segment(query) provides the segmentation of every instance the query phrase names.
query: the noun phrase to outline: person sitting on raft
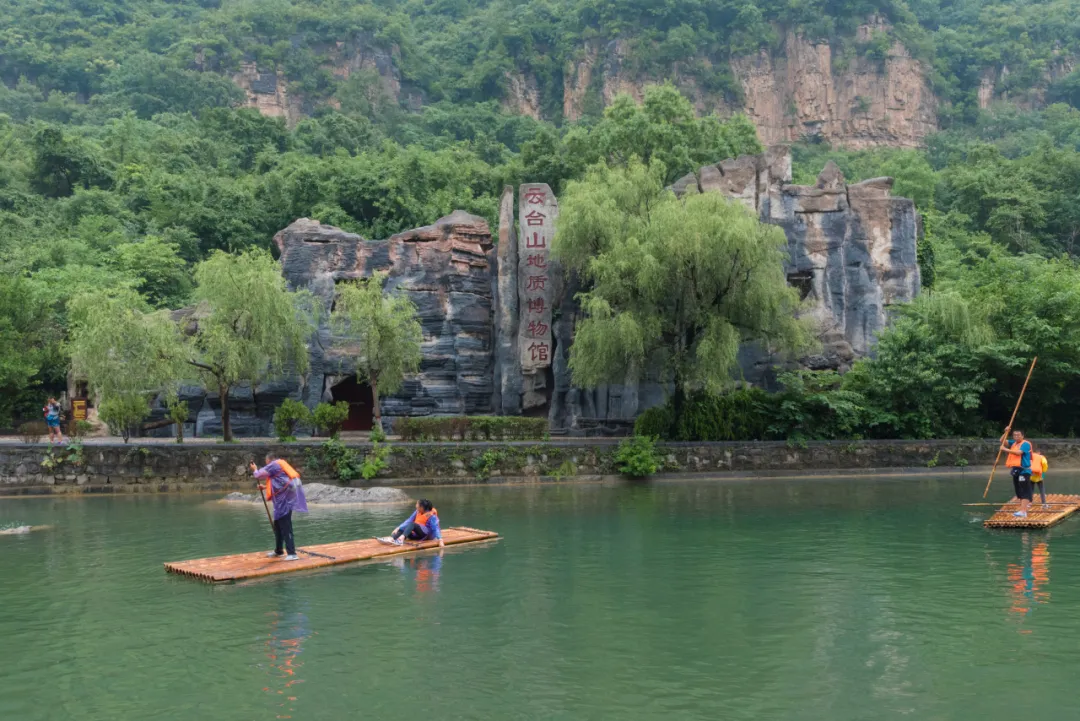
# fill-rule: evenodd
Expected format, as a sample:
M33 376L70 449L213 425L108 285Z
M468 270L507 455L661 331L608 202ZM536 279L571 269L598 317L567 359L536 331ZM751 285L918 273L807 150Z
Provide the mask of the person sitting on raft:
M1020 510L1012 514L1016 517L1023 518L1027 517L1029 508L1033 497L1033 490L1031 481L1032 465L1032 447L1030 442L1025 440L1023 432L1019 430L1013 430L1013 439L1009 442L1003 435L1001 450L1007 453L1006 465L1011 471L1016 497L1020 500L1021 506Z
M404 540L416 541L439 540L439 547L444 547L438 515L431 502L426 499L419 499L416 504L414 512L402 524L396 528L388 539L379 539L403 546Z
M262 468L256 468L254 461L249 464L255 478L267 478L267 486L259 485L260 492L265 492L273 504L273 525L275 536L275 550L267 553L267 557L278 558L287 552L283 559L290 561L297 560L292 523L292 512L309 512L298 473L285 460L277 459L271 454L265 456L266 465Z

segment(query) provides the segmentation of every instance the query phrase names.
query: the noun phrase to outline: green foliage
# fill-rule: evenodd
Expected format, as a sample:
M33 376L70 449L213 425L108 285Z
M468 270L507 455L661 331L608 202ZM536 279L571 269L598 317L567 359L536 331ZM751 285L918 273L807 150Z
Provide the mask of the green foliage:
M168 416L173 422L175 428L176 440L177 443L183 443L184 437L183 426L189 419L189 408L186 401L179 401L174 398L169 400L167 408L168 410Z
M148 398L146 394L138 393L105 396L98 407L99 417L109 428L111 434L121 436L126 444L129 440L133 429L144 420L150 411Z
M742 205L715 193L693 194L681 200L662 188L662 165L646 166L634 160L622 169L611 170L599 165L589 170L585 180L570 183L562 200L559 225L552 249L556 256L588 284L589 290L577 296L585 316L578 321L568 363L577 384L587 387L648 377L672 379L679 394L697 386L716 391L729 384L740 343L755 340L781 351L803 348L807 343L807 329L794 318L799 299L782 274L787 242L781 230L762 223Z
M627 477L638 479L648 477L656 473L662 461L656 449L656 438L647 436L635 435L622 441L613 455L613 460L619 472Z
M164 311L151 312L145 302L134 290L113 290L105 290L77 296L71 303L71 334L69 348L74 369L87 379L90 390L101 397L100 418L127 441L133 428L149 414L149 400L162 388L169 394L183 375L183 345L175 324Z
M394 429L402 441L477 440L491 441L496 440L543 440L548 432L547 418L512 416L429 416L427 417L406 417L396 419Z
M507 456L506 452L498 450L488 450L483 453L472 460L470 464L476 475L477 480L487 480L490 476L492 471L502 462L506 460Z
M388 460L392 450L391 446L377 441L372 440L372 450L365 456L360 468L360 474L363 479L370 480L389 467Z
M331 326L339 337L358 350L355 360L358 378L369 383L373 394L374 426L382 431L380 394L392 394L401 387L406 374L418 370L421 359L422 330L417 318L416 306L404 295L399 293L384 293L386 274L377 272L372 277L351 283L340 284L337 289L335 305L330 316Z
M238 255L229 255L219 251L198 265L195 272L196 288L193 296L199 305L189 343L189 362L199 371L208 387L218 389L222 405L223 436L226 443L232 440L228 406L228 392L237 383L245 381L253 384L287 371L303 373L307 368L308 358L306 342L312 331L310 315L314 310L309 293L289 290L277 262L266 251L250 250Z
M273 416L274 428L279 440L283 442L296 440L296 429L298 425L310 425L312 421L312 413L303 403L287 397L277 408ZM347 417L347 402L346 404L346 419Z
M341 428L348 418L349 410L349 404L345 401L339 401L335 403L319 403L312 414L312 422L318 431L329 436L333 439L337 439Z
M41 462L41 467L50 472L54 472L66 464L70 465L77 469L82 468L85 462L84 457L84 448L82 442L78 440L73 440L65 447L48 449Z
M77 438L81 438L87 436L93 429L93 424L85 420L77 420L74 424L71 430L71 435Z

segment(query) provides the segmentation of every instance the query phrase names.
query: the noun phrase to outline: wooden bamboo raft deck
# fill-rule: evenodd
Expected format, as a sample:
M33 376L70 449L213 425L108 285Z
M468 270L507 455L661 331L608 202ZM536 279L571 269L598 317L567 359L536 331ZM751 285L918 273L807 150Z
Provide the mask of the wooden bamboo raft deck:
M267 557L265 551L165 563L165 571L195 578L213 583L246 579L342 564L415 552L438 547L437 540L416 543L408 542L402 546L387 545L371 538L297 548L299 560L291 561ZM442 530L444 543L448 546L481 542L498 538L498 533L463 527L453 527Z
M1047 494L1048 507L1044 508L1038 497L1033 501L1029 509L1027 518L1018 518L1011 515L1020 508L1020 501L1015 498L1003 506L984 522L984 527L999 528L1041 529L1055 525L1080 510L1080 495Z

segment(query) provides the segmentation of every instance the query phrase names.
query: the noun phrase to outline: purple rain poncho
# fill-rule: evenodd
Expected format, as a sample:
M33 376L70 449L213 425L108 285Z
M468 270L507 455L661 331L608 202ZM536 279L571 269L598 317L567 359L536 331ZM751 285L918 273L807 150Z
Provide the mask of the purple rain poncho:
M272 488L273 516L274 520L279 519L291 512L308 512L308 508L300 479L290 479L288 475L275 460L253 473L256 478L268 478Z

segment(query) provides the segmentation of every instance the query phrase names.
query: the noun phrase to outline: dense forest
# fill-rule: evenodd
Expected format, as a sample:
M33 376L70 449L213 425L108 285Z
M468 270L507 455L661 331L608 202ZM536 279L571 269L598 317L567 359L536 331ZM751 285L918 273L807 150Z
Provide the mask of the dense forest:
M1031 410L1037 431L1071 435L1080 425L1080 346L1080 273L1074 263L1080 220L1080 73L1071 66L1080 53L1080 3L901 0L631 2L627 0L533 0L523 3L469 0L349 2L331 1L0 0L0 359L0 426L34 414L44 391L64 386L68 300L89 289L132 287L156 307L178 307L190 300L192 267L212 251L268 247L273 233L301 215L381 238L461 208L493 219L503 184L546 180L557 190L600 160L615 165L632 157L663 162L669 181L705 162L759 149L753 126L742 116L700 117L673 86L658 86L639 104L624 96L605 109L596 102L573 124L561 118L564 70L588 42L626 41L633 72L662 80L676 70L735 100L741 92L725 61L776 46L787 28L833 43L836 58L881 55L897 39L931 68L943 126L923 150L846 151L807 141L795 147L797 182L811 180L829 157L852 179L892 174L896 193L915 199L927 226L920 259L926 292L882 339L878 356L841 378L788 377L788 404L773 436L917 436L978 434L997 426L1034 351L1042 357ZM240 106L245 95L231 78L243 62L279 69L308 112L293 125ZM336 75L327 62L343 46L375 48L393 62L402 91L393 98L373 70ZM1043 102L980 109L976 98L983 69L1008 67L1002 90L1040 88ZM545 120L510 114L501 109L511 71L536 77ZM888 20L889 33L856 43L854 29L873 14Z

